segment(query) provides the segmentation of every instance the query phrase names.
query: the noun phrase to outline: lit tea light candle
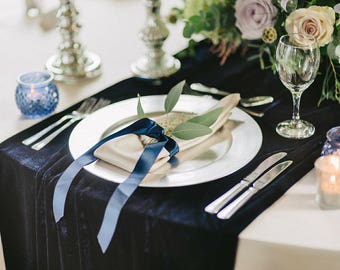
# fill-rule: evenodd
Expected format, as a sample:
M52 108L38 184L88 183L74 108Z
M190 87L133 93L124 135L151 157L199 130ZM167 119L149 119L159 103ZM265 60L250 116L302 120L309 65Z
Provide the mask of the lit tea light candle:
M35 101L39 99L41 95L42 94L38 94L40 93L36 91L33 84L32 83L30 90L27 95L30 100Z
M317 192L316 199L320 207L324 209L336 208L340 208L340 156L336 155L327 155L318 158L315 163L315 166L318 183L318 188Z
M58 90L56 86L53 82L53 75L48 72L43 71L41 72L34 72L23 74L18 77L18 85L16 89L16 103L22 114L29 118L35 118L47 115L54 111L57 105L59 99Z

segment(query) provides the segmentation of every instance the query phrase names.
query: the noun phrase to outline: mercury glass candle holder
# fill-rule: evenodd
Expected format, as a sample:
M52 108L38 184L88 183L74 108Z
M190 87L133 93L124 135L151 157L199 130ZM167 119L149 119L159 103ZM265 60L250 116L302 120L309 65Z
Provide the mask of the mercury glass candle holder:
M180 68L180 61L164 51L162 47L169 34L169 32L165 24L162 20L160 14L161 0L145 0L145 5L147 12L146 22L138 37L143 41L147 49L147 53L130 66L132 71L137 77L148 79L158 79L163 77L167 77L178 71Z
M73 82L83 78L92 78L101 74L101 61L99 56L84 49L78 38L79 31L81 27L77 20L78 15L79 13L75 7L73 1L69 0L60 0L60 6L57 13L58 27L62 40L59 45L57 53L49 58L46 64L46 69L54 74L56 80L69 82Z
M25 117L30 118L36 118L48 115L54 111L58 103L59 99L58 89L57 88L53 81L53 74L44 71L42 72L32 72L19 75L18 80L17 78L18 83L15 94L15 97L17 106Z
M27 17L31 18L35 18L40 15L41 10L40 12L39 2L38 4L36 0L25 0L26 8L26 13Z

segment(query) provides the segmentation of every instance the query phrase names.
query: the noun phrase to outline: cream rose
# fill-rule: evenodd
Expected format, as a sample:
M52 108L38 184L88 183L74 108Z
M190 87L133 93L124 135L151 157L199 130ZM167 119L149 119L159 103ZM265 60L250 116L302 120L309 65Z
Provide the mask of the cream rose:
M334 30L335 18L335 13L333 9L329 7L312 6L308 8L301 8L294 11L287 17L285 24L286 31L290 35L293 33L307 34L313 36L317 40L318 46L322 47L327 44L332 40L332 35Z

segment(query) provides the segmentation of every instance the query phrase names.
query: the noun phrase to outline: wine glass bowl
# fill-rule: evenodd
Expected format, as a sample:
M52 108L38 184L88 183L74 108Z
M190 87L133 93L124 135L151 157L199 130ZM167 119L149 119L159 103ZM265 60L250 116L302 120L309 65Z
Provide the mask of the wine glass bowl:
M299 111L301 95L314 81L319 67L320 59L320 52L314 37L301 34L292 34L281 36L276 51L276 64L280 79L284 86L291 92L293 100L293 110L292 119L284 121L278 124L275 131L280 135L287 138L303 139L311 136L314 134L315 128L311 123L300 119Z

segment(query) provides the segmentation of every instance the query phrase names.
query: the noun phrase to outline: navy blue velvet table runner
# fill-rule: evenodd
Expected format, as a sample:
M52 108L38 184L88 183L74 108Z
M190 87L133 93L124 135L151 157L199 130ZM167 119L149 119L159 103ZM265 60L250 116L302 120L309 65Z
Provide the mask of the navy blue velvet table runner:
M218 59L209 53L207 46L203 43L198 47L196 56L182 59L183 67L179 73L162 81L162 86L134 78L127 79L100 92L95 96L108 98L115 102L140 95L166 94L174 84L184 79L190 82L200 82L225 89L239 91L243 97L258 95L273 95L277 102L268 110L263 118L256 120L263 131L263 144L258 154L249 164L232 175L203 184L177 188L138 188L124 208L119 219L116 232L106 253L102 254L96 238L107 202L117 184L98 178L83 170L79 173L71 187L66 203L65 216L57 226L54 220L52 209L52 197L55 184L62 173L73 160L68 149L68 139L71 129L66 131L41 151L35 151L21 144L21 140L33 134L65 114L77 108L78 104L61 113L54 115L32 127L12 137L0 145L0 226L6 264L9 270L14 269L116 269L128 270L191 269L200 270L233 269L236 252L238 234L275 201L290 187L312 168L315 160L319 155L326 131L333 126L340 125L340 105L333 103L324 103L319 107L315 106L320 94L319 80L303 94L301 116L316 125L316 134L307 140L291 140L282 138L275 133L275 127L278 122L291 117L291 99L290 94L270 71L261 71L256 62L248 62L238 55L232 56L224 66L219 66ZM288 151L288 159L293 159L295 163L268 188L261 191L229 220L223 221L204 212L204 207L215 198L230 188L246 175L264 158L277 151Z

